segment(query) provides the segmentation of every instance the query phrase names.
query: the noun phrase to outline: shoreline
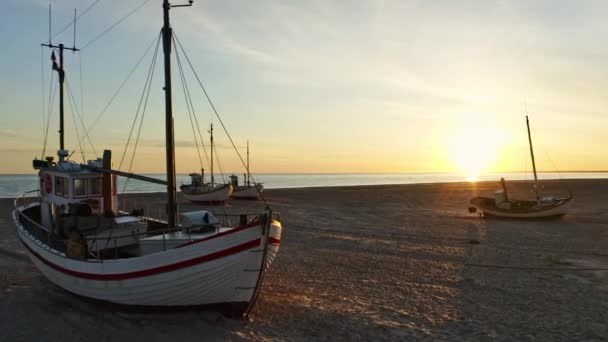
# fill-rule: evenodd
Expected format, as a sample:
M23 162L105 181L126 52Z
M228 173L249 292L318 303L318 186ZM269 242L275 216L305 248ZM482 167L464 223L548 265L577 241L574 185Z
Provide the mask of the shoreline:
M490 180L476 181L457 181L435 182L406 183L380 184L369 184L339 185L315 186L271 188L265 188L263 192L273 191L319 189L329 189L327 190L346 188L366 188L371 187L386 188L410 186L428 186L433 185L442 186L449 185L472 186L484 186L489 184L500 183L500 178L495 181ZM546 179L537 181L542 184L540 185L546 184L576 182L608 181L608 178L570 178L568 179ZM118 195L134 195L141 194L145 195L152 194L152 195L165 193L161 191L142 191L138 192L119 192ZM533 180L510 180L506 179L507 184L522 184L533 183ZM13 199L18 195L11 197L4 197L0 196L0 200ZM180 194L181 192L178 188L177 193Z

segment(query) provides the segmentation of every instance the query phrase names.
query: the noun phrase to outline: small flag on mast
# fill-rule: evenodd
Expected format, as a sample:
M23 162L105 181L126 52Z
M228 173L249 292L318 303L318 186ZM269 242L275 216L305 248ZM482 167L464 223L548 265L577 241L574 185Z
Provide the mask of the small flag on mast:
M56 71L59 71L60 69L55 53L55 51L52 51L52 54L51 59L53 64L52 69Z

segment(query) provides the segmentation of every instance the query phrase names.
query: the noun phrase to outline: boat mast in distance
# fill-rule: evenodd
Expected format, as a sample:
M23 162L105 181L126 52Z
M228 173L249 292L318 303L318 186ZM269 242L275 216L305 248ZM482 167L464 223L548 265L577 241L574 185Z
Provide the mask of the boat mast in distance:
M214 167L213 169L214 163L214 153L213 155L214 150L214 146L213 129L213 123L211 123L210 128L210 142L211 158L210 162L211 180L211 186L213 189L214 181Z
M529 141L529 145L532 163L534 176L534 189L536 194L536 198L537 202L540 202L539 188L538 185L537 173L535 163L534 153L533 148L530 130L529 121L527 114L526 116L526 120L527 130Z
M245 185L248 186L250 185L250 155L249 146L249 142L247 139L247 166L246 164L247 170L247 178L245 181Z
M171 55L172 30L170 25L169 10L173 7L183 7L192 6L193 1L189 0L189 4L177 5L171 5L169 0L163 0L163 26L162 31L164 60L165 82L164 90L165 92L165 100L166 138L166 163L168 206L167 210L168 218L167 222L170 229L177 227L177 210L176 187L174 129L172 109L171 67L170 55Z

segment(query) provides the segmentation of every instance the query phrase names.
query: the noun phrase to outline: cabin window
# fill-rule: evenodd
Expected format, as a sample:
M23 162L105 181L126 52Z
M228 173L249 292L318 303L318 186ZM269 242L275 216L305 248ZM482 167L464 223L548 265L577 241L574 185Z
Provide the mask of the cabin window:
M73 180L74 196L77 197L81 197L86 196L86 179L82 178L77 178Z
M64 197L69 197L68 183L67 178L58 176L56 176L55 179L55 195L61 196Z
M101 193L101 178L95 178L91 179L91 195L100 195Z

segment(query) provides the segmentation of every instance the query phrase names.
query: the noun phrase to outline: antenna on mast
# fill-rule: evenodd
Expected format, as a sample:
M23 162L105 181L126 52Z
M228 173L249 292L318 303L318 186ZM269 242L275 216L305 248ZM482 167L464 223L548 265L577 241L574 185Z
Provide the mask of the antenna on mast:
M48 11L49 19L49 37L48 44L50 45L53 43L51 42L52 38L51 21L52 21L51 14L51 3L49 3L49 13Z
M75 48L76 32L76 20L77 18L76 13L77 11L75 7L74 12L73 30L73 52L75 52L76 46Z
M52 37L51 32L51 6L49 3L49 40L48 44L41 44L41 45L52 49L51 59L53 64L53 70L57 71L59 75L58 79L59 81L59 138L59 160L62 162L67 155L67 151L64 150L64 84L65 75L64 60L64 50L70 50L75 52L80 50L74 47L72 48L66 47L61 43L57 45L53 45L51 41ZM58 49L59 51L59 58L58 61L54 52Z

